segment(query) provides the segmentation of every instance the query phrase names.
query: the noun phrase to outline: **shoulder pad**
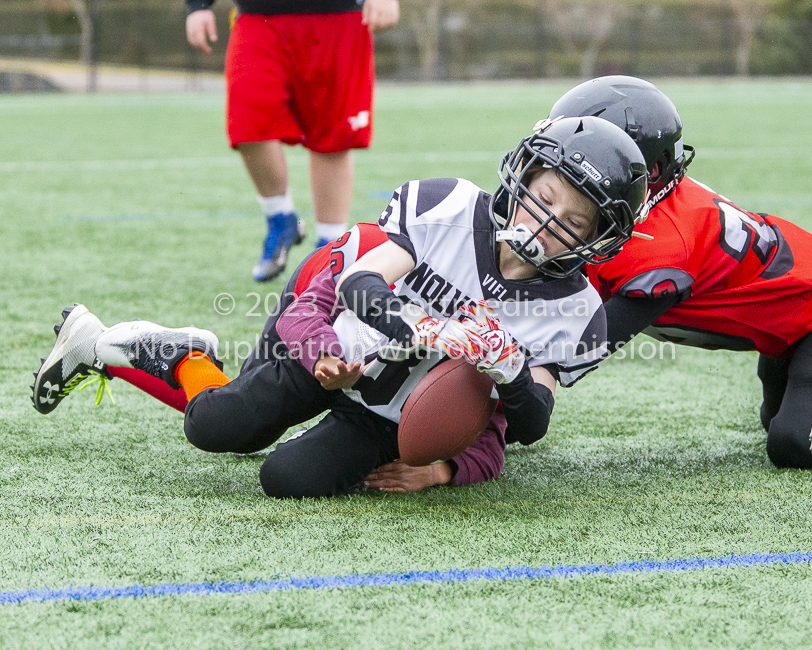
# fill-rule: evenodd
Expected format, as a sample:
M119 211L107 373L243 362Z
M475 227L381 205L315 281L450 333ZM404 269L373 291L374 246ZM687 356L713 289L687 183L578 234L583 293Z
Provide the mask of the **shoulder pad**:
M618 291L618 295L629 298L644 298L655 299L677 294L679 303L690 297L694 278L684 270L673 268L661 268L644 272L623 284Z

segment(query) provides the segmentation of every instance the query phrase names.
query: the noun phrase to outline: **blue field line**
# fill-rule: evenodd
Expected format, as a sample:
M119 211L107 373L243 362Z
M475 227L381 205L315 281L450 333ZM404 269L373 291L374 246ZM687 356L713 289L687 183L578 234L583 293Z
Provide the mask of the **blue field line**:
M403 586L418 584L451 584L482 580L497 582L513 580L534 580L642 573L668 573L712 569L761 566L776 564L792 565L812 562L812 552L792 552L794 553L733 555L716 558L694 558L657 561L647 560L610 565L604 564L563 565L534 567L524 566L515 567L397 573L355 574L340 576L312 576L300 578L291 577L272 581L207 583L168 583L149 586L135 585L115 587L100 587L96 586L74 587L0 592L0 605L69 600L74 601L91 601L132 597L261 593L289 590Z

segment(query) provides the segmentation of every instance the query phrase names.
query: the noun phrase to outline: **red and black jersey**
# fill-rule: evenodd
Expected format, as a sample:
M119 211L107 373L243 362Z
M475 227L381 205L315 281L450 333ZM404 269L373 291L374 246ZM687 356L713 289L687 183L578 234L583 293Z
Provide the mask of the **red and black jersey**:
M329 243L307 258L297 270L294 275L293 296L297 297L309 286L313 278L329 266L333 271L334 276L340 275L345 268L359 259L369 251L388 240L388 236L374 223L359 223L339 238Z
M747 212L695 180L685 177L671 194L653 207L647 220L635 228L636 232L651 236L652 240L633 238L613 260L587 267L588 277L605 301L616 295L631 298L657 298L676 294L679 301L644 331L658 339L712 349L756 350L768 356L779 357L789 354L794 343L812 330L812 235L791 223L774 216Z

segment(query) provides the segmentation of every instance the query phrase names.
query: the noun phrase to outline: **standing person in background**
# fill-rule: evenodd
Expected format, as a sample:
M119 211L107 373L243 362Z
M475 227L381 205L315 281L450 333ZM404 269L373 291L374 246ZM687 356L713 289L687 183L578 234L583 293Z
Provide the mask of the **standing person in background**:
M239 151L258 194L258 200L269 225L261 254L251 274L258 281L268 281L285 270L288 250L303 238L303 228L296 214L288 182L288 170L283 145L301 144L309 150L310 183L316 220L317 249L347 231L354 178L354 165L350 149L369 147L372 135L372 102L374 75L372 34L394 27L399 18L399 0L237 0L239 14L229 38L225 69L227 92L226 123L230 145ZM212 0L187 0L187 39L191 45L207 53L218 38Z

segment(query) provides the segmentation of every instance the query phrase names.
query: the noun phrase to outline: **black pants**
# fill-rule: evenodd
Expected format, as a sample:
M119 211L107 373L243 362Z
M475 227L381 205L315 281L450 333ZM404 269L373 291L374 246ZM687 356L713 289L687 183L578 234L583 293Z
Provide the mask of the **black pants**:
M204 451L246 453L262 450L278 440L288 428L313 418L327 410L331 411L319 423L300 436L295 436L281 444L268 455L260 471L261 485L268 496L283 498L319 497L343 493L363 480L371 470L398 457L396 424L377 415L345 396L342 391L325 391L297 360L286 358L259 358L252 356L246 362L237 378L223 387L205 390L191 400L185 412L184 431L190 443Z
M762 382L763 392L763 401L761 409L761 421L767 432L767 452L770 459L777 467L812 469L812 374L812 334L808 334L799 343L791 359L776 359L760 356L758 366L758 375Z

